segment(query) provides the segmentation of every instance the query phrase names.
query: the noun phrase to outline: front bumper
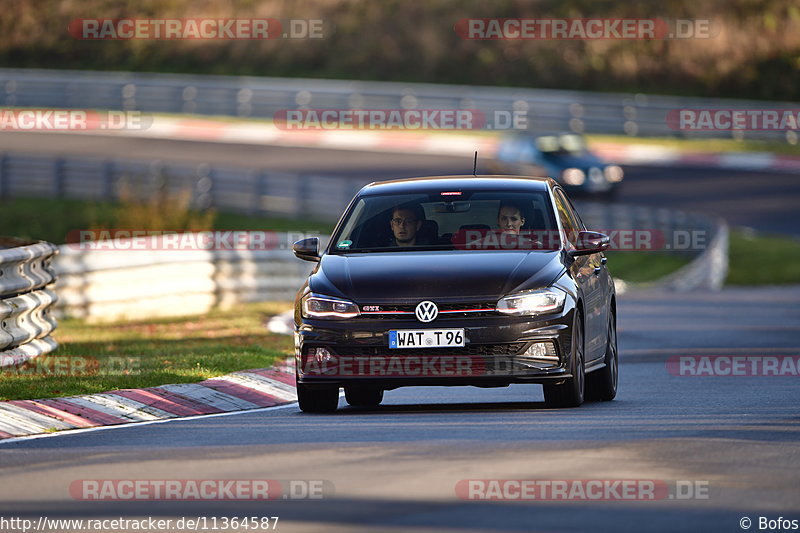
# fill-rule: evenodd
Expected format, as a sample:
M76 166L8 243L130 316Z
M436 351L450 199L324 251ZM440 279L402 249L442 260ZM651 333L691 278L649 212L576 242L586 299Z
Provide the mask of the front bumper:
M389 389L405 386L442 385L504 386L513 383L559 383L570 377L571 329L575 309L569 308L558 314L536 317L516 317L498 313L480 317L440 318L431 323L422 324L414 319L375 319L364 317L346 320L323 320L303 319L297 328L295 336L297 381L306 385L365 385ZM464 328L466 343L464 348L430 348L388 349L388 331L395 329L427 329ZM534 345L548 346L548 358L536 357ZM317 348L324 349L321 356Z

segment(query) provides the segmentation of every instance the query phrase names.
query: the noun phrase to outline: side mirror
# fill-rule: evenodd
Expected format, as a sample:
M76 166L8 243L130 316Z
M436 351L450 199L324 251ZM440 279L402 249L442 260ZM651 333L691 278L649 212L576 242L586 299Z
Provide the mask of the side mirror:
M597 253L604 251L609 247L610 239L607 235L598 232L588 231L582 231L578 233L575 245L575 249L570 252L571 256L587 255Z
M292 245L292 251L297 258L304 260L317 262L320 260L319 247L319 240L316 236L311 238L308 238L297 241Z

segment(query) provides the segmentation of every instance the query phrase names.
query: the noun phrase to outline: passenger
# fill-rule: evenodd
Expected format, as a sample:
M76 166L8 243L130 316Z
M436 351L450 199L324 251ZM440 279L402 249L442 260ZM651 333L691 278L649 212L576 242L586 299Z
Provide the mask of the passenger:
M522 226L526 223L522 213L522 208L518 205L508 202L502 202L498 210L497 221L499 227L503 233L519 234Z
M417 234L422 226L423 222L425 218L424 211L419 204L404 204L393 209L390 220L390 224L393 234L390 245L393 246L414 246L417 242Z

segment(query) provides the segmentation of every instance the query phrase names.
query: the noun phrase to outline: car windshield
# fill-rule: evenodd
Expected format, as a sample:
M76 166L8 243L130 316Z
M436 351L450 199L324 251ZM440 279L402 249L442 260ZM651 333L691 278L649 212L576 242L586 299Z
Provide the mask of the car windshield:
M585 151L586 145L583 138L580 135L568 134L556 136L543 136L536 139L537 148L543 153L550 154L580 154Z
M429 250L558 250L561 243L549 196L546 191L456 191L414 194L368 195L358 198L349 211L331 240L330 253L338 254L382 251L395 252Z

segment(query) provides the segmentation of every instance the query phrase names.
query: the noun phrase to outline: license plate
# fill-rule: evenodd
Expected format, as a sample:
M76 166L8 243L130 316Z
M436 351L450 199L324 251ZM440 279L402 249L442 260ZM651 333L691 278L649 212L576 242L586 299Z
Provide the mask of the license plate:
M389 349L417 348L465 347L465 341L464 328L459 329L446 329L434 330L430 329L422 330L389 330Z

